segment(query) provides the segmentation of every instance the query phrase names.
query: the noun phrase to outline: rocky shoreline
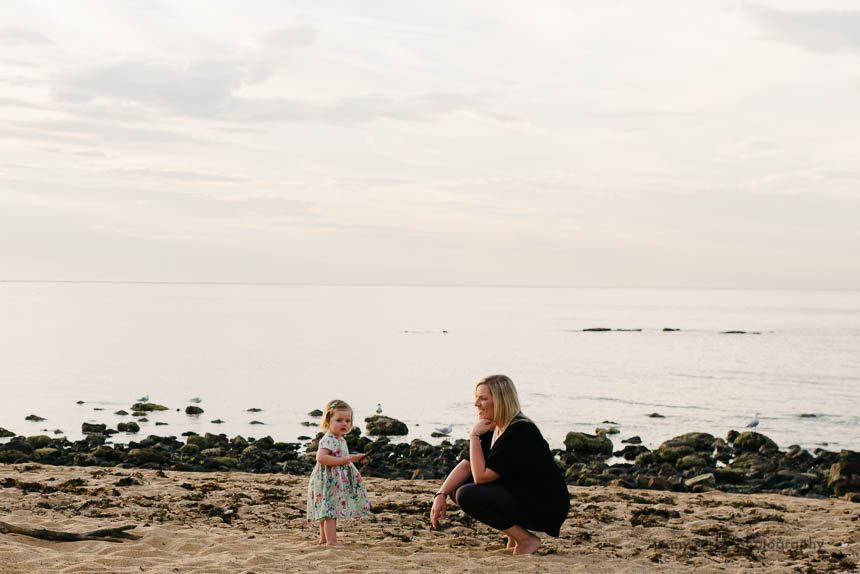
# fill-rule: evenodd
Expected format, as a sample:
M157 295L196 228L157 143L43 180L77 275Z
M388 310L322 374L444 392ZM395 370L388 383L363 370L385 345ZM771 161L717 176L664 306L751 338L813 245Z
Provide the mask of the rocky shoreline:
M617 449L610 437L615 428L593 435L570 431L564 440L565 448L553 450L568 484L582 486L605 486L693 493L714 490L742 493L771 493L818 498L837 496L860 502L860 453L847 450L835 452L818 448L811 452L794 445L782 450L763 433L729 431L725 439L697 431L674 437L651 451L636 436L621 441L623 448ZM256 438L184 432L185 442L173 436L149 435L144 439L112 444L109 437L118 433L135 434L139 429L124 423L114 430L103 424L82 423L84 439L76 441L44 435L19 436L0 427L0 436L12 437L0 447L0 463L12 464L33 462L47 465L112 467L201 472L226 471L269 473L309 474L315 463L314 456L321 433L307 443L279 442L270 437ZM376 416L365 420L369 438L356 428L346 436L351 452L366 452L370 459L359 468L365 476L394 479L442 479L468 451L467 440L443 440L438 446L419 439L395 444L387 436L408 433L406 425L396 419Z

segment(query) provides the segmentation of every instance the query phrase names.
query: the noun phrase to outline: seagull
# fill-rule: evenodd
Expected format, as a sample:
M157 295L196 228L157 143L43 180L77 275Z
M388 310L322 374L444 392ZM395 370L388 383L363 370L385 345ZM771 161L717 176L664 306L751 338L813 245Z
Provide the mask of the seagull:
M760 422L758 417L760 413L756 412L754 418L745 426L748 428L754 428L758 426L759 422Z
M377 404L376 412L377 414L381 414L382 412L381 402Z
M189 399L189 402L196 404L198 404L202 402L202 399L198 397L194 397L194 398Z
M449 435L453 428L453 425L450 424L442 427L435 427L435 429L438 433L446 435Z
M137 402L146 402L149 400L149 396L148 395L144 395L143 397L137 399Z

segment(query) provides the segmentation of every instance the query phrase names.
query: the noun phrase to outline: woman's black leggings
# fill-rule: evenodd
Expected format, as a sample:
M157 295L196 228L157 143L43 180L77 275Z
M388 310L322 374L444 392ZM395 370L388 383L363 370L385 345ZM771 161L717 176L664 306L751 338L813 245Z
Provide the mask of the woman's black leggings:
M456 503L464 512L482 522L498 530L506 530L515 525L519 525L525 528L530 528L519 506L509 491L498 481L480 484L472 483L466 484L457 489L455 496Z

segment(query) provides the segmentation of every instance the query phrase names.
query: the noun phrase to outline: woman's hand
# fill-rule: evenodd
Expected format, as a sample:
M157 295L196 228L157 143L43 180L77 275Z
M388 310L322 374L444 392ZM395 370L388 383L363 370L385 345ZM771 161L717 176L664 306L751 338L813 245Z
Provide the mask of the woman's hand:
M444 520L447 507L447 496L443 495L439 495L434 498L430 513L430 518L431 524L434 529L438 529L438 520Z
M474 436L479 436L489 431L494 429L496 425L492 420L486 419L479 419L475 425L474 425L470 434Z

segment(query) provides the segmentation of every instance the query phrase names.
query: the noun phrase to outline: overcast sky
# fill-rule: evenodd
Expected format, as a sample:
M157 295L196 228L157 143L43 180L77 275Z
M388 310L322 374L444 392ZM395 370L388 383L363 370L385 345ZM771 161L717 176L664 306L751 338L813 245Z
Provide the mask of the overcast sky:
M27 2L0 2L0 279L206 281L319 283L860 288L860 8L855 1L675 1L387 2L181 1Z

